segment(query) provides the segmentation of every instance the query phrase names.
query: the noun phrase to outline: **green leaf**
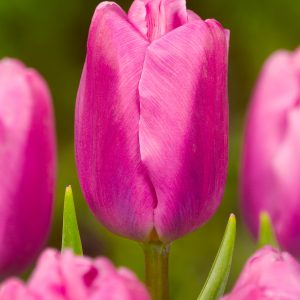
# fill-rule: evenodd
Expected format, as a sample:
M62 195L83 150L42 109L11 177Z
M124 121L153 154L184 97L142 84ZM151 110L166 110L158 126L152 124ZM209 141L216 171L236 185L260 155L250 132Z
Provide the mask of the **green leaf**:
M231 266L232 258L234 250L235 241L236 233L236 218L232 213L229 218L227 226L219 249L216 257L205 284L197 300L217 300L223 295L227 282Z
M266 245L269 245L279 249L278 244L273 228L271 220L268 213L264 212L263 211L260 215L260 226L259 237L257 247L260 248Z
M63 225L62 240L62 250L66 249L67 248L72 249L74 253L78 255L82 255L82 247L80 235L78 227L75 208L73 199L73 195L71 185L66 188L64 203Z

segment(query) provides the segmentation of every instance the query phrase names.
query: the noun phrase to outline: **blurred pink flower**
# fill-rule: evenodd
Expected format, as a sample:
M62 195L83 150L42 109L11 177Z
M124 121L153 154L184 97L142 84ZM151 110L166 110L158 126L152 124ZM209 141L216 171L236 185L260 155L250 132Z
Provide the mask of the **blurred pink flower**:
M270 214L278 240L283 247L295 255L300 255L300 186L299 182L300 174L300 48L294 52L280 51L273 54L267 61L264 66L254 93L248 116L245 137L242 169L241 200L246 222L257 237L259 222L259 215L263 210Z
M214 214L222 198L227 173L228 137L227 66L228 42L228 32L215 20L203 20L193 12L186 9L185 0L135 0L127 14L114 2L104 2L99 5L92 20L88 39L87 54L77 97L75 123L75 141L77 169L84 196L95 215L107 228L116 233L136 240L145 241L157 238L164 242L169 242L199 227Z
M221 299L223 300L300 300L300 264L289 254L285 252L280 252L268 246L256 252L247 262L236 284L231 293Z
M3 300L151 300L146 289L132 272L124 268L116 269L107 258L99 258L92 260L87 257L75 256L69 249L61 253L55 250L48 249L41 256L36 267L27 284L25 284L17 279L10 279L3 283L0 289L0 299Z
M53 202L54 185L56 168L56 147L53 112L50 94L45 82L35 70L26 68L21 62L13 59L5 59L0 61L0 278L23 270L38 254L47 237L50 225Z

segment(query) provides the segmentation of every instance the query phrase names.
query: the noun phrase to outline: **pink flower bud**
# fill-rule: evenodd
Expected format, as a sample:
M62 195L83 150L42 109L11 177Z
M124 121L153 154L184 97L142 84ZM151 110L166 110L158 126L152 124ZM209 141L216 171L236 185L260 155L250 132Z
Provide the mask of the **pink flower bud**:
M134 0L128 15L114 2L103 2L96 9L89 32L87 54L77 98L75 122L75 143L78 174L85 198L97 218L113 232L136 240L145 241L156 238L164 242L169 242L199 227L213 215L221 201L227 172L228 130L227 73L228 33L216 20L203 20L185 7L185 0Z
M285 51L278 51L269 58L264 66L254 93L248 116L245 137L242 170L242 183L241 187L242 205L246 221L254 235L258 236L259 216L262 211L266 211L270 215L279 243L286 249L296 255L300 255L300 186L299 182L300 174L300 49L292 53Z
M281 253L279 251L267 246L256 252L247 262L236 284L231 293L221 299L224 300L296 300L300 299L300 264L289 254L285 252Z
M36 71L26 68L21 62L10 59L5 59L0 62L0 277L20 271L30 263L37 255L46 239L49 230L52 210L55 175L56 159L54 122L51 99L46 83Z
M120 300L151 300L146 289L132 272L124 268L116 269L107 258L100 258L93 260L87 257L75 256L71 251L67 250L62 253L48 249L41 256L36 267L27 284L25 284L17 279L10 279L3 283L0 289L0 299L3 300Z

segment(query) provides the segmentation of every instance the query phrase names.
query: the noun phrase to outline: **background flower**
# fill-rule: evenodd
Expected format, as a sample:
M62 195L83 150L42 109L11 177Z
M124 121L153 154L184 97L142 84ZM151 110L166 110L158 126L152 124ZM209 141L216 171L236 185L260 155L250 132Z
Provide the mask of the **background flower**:
M35 70L26 68L20 61L9 59L5 59L0 62L0 277L21 271L32 262L41 249L47 238L49 232L54 198L54 183L56 175L56 145L54 127L54 121L51 98L46 83Z
M268 212L270 216L279 241L284 248L296 255L300 255L300 187L299 183L300 173L300 67L300 48L294 52L280 51L275 53L268 59L263 68L254 93L248 115L245 136L241 175L241 197L244 214L252 232L257 236L259 224L259 214L263 211Z
M286 252L280 252L267 246L258 251L252 256L248 260L233 289L228 295L222 298L222 300L268 300L283 299L296 300L300 298L300 264L291 255Z
M150 300L147 290L138 280L132 272L125 268L116 269L108 259L104 258L99 258L92 260L87 257L75 256L69 249L61 253L55 250L47 249L41 256L36 267L27 284L23 283L17 279L10 279L4 282L0 288L0 296L1 300L82 300L86 299L95 300Z

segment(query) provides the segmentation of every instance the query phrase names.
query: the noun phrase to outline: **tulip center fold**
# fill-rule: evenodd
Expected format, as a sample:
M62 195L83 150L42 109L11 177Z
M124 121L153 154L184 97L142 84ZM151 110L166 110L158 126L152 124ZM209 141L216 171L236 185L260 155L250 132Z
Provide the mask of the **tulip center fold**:
M167 33L172 30L186 23L187 21L187 17L186 4L184 0L135 0L132 5L128 13L128 17L131 23L151 42L159 38Z

